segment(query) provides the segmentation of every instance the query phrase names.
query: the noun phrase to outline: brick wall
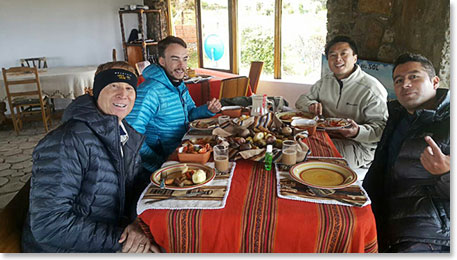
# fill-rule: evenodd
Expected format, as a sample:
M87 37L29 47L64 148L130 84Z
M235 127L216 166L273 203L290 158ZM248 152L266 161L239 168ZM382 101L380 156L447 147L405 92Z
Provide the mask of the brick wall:
M176 36L180 37L187 43L197 43L197 34L195 26L191 25L177 25L176 24L175 29Z

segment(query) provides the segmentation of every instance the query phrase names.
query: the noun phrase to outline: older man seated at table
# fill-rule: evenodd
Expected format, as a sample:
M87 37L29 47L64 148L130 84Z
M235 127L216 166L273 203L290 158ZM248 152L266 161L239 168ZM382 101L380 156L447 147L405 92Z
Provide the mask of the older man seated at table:
M134 68L125 62L110 62L99 66L94 80L93 97L87 94L79 97L69 105L64 114L62 125L42 139L33 152L33 168L31 180L30 205L23 231L22 252L106 252L129 252L138 253L158 250L143 232L136 217L136 202L144 184L138 182L140 159L138 152L144 138L123 120L131 110L135 100L137 79Z
M221 107L219 100L215 99L211 100L207 104L197 107L191 97L186 86L183 81L187 67L188 54L186 43L179 37L169 36L158 43L159 61L160 66L154 64L146 67L143 73L145 80L138 88L138 95L133 109L126 120L139 132L146 136L146 141L141 148L140 153L142 157L144 170L147 172L152 172L159 168L166 159L179 145L183 136L188 131L188 123L196 119L214 116L219 111Z

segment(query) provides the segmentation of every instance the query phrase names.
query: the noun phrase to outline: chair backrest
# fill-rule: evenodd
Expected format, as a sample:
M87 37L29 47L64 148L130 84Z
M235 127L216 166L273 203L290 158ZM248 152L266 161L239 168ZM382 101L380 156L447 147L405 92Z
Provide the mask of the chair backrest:
M112 51L112 59L113 61L117 61L117 52L115 48L113 48Z
M246 96L248 91L248 87L249 79L245 76L241 76L239 77L223 79L221 82L220 92L219 99L224 98L229 98L241 96Z
M26 97L33 96L38 97L42 99L41 87L40 84L37 67L12 67L8 69L2 68L4 83L9 103L13 105L12 101L15 97L28 96ZM14 88L14 85L21 85L21 90ZM27 87L24 86L27 85Z
M17 135L22 127L22 123L25 115L40 113L44 124L45 132L48 132L48 122L52 124L50 108L48 100L43 99L38 73L38 67L13 67L8 69L2 68L3 78L13 124Z
M142 71L148 66L151 64L149 61L140 61L135 64L136 69L139 76L142 75Z
M263 66L264 62L262 61L252 61L251 63L249 75L249 84L253 93L256 93L259 81Z
M47 62L46 57L39 57L37 58L30 58L20 59L22 68L23 67L32 67L43 68L47 68Z

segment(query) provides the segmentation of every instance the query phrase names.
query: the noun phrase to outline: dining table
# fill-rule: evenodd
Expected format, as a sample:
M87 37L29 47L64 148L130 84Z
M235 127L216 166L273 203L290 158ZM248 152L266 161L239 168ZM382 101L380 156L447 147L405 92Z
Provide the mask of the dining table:
M201 106L213 98L219 99L220 91L222 80L230 78L239 77L239 75L231 73L208 69L200 68L196 68L195 71L197 77L190 79L185 83L189 91L189 93L197 106ZM247 95L249 97L252 93L250 87L249 87Z
M72 66L70 67L53 67L41 69L38 69L38 71L41 89L43 94L51 98L65 98L74 99L79 96L85 94L86 89L92 88L95 72L97 68L96 66ZM7 101L6 91L4 85L3 78L0 78L0 85L4 86L0 90L0 101ZM16 85L15 88L24 88L28 86Z
M195 77L187 79L184 82L188 89L189 93L197 107L205 104L213 98L219 99L222 80L232 78L239 77L240 75L227 72L219 71L210 69L200 68L195 68L194 70L196 75ZM145 81L144 76L140 75L138 82L138 86ZM253 93L249 85L248 88L247 96L251 96Z
M219 207L209 208L156 208L140 208L141 198L137 206L137 211L142 222L144 231L148 234L168 253L356 253L374 253L378 251L376 224L369 199L362 205L354 206L335 203L331 201L327 203L288 199L279 192L284 180L278 181L279 171L278 164L270 170L266 170L262 161L240 159L233 163L225 204ZM325 131L316 131L313 135L303 139L311 151L307 160L344 160ZM294 181L286 179L289 183Z

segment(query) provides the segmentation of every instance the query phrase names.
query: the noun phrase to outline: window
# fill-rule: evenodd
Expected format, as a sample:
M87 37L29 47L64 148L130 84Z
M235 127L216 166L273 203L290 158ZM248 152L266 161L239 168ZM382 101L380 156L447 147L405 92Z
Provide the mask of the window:
M195 12L195 2L187 0L171 0L171 12L172 34L183 39L186 42L189 55L188 65L190 68L194 68L198 67L198 49L197 26Z
M202 48L201 50L202 66L206 68L211 68L223 70L231 70L230 61L231 54L230 43L230 39L229 14L228 1L214 0L200 0L200 20L201 40Z
M172 0L172 9L179 9L173 5L180 5L181 9L198 14L196 25L201 34L200 39L200 66L210 68L230 71L244 75L248 74L251 61L258 60L264 61L262 75L264 79L273 78L284 79L289 81L313 83L320 78L321 70L321 59L324 48L327 33L326 28L327 19L326 0L196 0L196 8L193 0ZM192 3L192 10L186 7ZM237 4L236 8L231 4ZM280 10L276 10L279 5Z
M326 8L326 1L310 0L306 1L286 0L282 0L282 27L281 31L282 53L281 75L283 79L293 81L302 81L313 83L320 79L321 69L321 59L326 41L326 17L327 13Z
M238 7L239 12L238 19L238 29L240 41L239 45L240 53L240 67L239 72L244 75L248 75L251 61L264 61L262 73L265 77L267 75L272 78L274 74L274 28L275 22L274 18L275 12L275 0L238 0Z

